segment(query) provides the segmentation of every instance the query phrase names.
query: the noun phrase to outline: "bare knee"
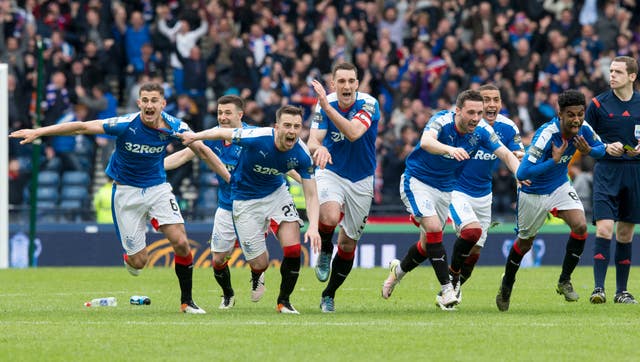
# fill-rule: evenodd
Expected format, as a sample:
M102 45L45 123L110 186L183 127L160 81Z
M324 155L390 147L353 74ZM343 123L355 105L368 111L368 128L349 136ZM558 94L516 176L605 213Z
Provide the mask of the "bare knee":
M347 235L344 230L345 229L341 229L338 238L338 247L343 251L349 253L353 252L356 248L357 244L357 241L347 236Z
M581 235L585 235L583 234L587 233L587 227L586 223L581 223L577 225L576 226L572 227L571 231L576 234Z
M146 251L142 251L137 253L133 255L128 255L127 258L127 263L132 267L136 269L143 269L147 263L148 258L147 255Z
M228 258L228 254L226 253L215 253L214 251L213 257L213 261L214 265L218 266L222 266L223 265L227 262Z

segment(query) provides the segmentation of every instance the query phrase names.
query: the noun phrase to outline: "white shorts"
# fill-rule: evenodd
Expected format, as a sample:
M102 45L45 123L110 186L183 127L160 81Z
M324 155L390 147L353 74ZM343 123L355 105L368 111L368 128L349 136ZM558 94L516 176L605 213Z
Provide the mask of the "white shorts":
M211 246L211 251L220 253L229 252L233 250L237 238L233 222L232 212L228 210L218 207L215 214L213 227L210 244Z
M116 231L124 249L128 255L133 255L146 248L146 238L147 222L154 219L158 226L169 224L184 224L180 209L169 183L165 183L147 188L141 188L125 185L114 184L114 195L112 207L115 215L114 223L116 227Z
M450 215L454 225L458 237L462 228L473 222L479 222L482 229L482 234L476 245L483 247L487 237L487 232L491 222L492 193L481 197L473 197L460 191L453 191L451 195L451 204L449 208Z
M298 222L301 227L305 224L299 216L287 187L283 184L280 188L264 198L248 200L233 200L233 220L238 239L246 259L251 260L259 256L267 250L265 240L265 236L272 220L279 225L282 222Z
M405 179L405 175L403 174L400 181L400 194L407 211L413 215L418 223L422 217L438 216L443 229L448 218L449 206L451 199L451 192L444 192L425 184L413 177L408 180Z
M356 182L343 178L333 172L326 169L317 169L315 175L319 198L319 204L321 205L326 202L332 201L340 203L344 216L340 223L340 226L348 237L356 241L360 239L364 230L370 210L374 195L374 180L372 175Z
M518 237L522 239L527 239L535 236L546 220L548 212L552 210L579 210L583 211L583 205L573 187L568 181L556 189L553 193L544 195L530 194L518 191L517 214Z

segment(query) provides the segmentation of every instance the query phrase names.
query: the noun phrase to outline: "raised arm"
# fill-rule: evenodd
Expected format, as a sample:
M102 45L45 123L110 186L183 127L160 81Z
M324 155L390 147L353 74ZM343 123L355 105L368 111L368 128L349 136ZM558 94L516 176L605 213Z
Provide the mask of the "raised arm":
M353 142L360 138L367 130L370 124L370 120L367 122L361 120L359 116L366 117L359 112L351 121L345 118L333 107L329 104L325 89L317 80L313 80L312 85L318 96L318 102L321 108L322 108L329 118L345 137L351 142Z
M24 139L19 144L24 144L31 143L38 138L46 136L56 136L86 134L104 134L105 132L103 127L104 121L102 120L93 120L95 121L77 122L70 122L33 129L23 129L12 132L9 136L11 138L20 138Z
M165 170L172 170L177 168L181 166L195 157L195 153L189 148L185 148L168 156L164 160L164 166Z

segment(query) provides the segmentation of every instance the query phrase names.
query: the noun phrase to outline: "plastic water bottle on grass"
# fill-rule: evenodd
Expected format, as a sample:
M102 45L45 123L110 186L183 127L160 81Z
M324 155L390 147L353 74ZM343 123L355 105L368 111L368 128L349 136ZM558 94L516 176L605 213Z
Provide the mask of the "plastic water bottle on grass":
M85 303L86 308L87 307L116 307L117 305L117 299L114 297L108 297L104 298L97 298L93 299L90 301Z
M151 303L150 298L146 296L131 296L130 299L130 304L135 305L150 305Z

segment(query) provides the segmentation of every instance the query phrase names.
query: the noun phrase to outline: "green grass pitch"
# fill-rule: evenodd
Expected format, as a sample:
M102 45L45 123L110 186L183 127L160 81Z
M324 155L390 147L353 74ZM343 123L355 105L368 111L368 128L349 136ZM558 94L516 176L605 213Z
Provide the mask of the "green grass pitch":
M179 291L174 271L170 268L145 269L139 278L132 277L122 268L40 268L24 270L0 270L0 361L214 361L405 361L428 360L474 361L611 361L639 359L640 305L618 305L612 303L616 272L610 267L607 283L609 301L603 305L591 305L588 300L592 287L591 267L579 267L574 274L574 287L580 295L579 302L569 303L554 292L560 267L520 269L508 313L499 312L494 304L502 267L478 267L473 277L463 288L463 301L456 312L444 312L433 306L438 286L431 267L427 265L407 275L388 301L380 298L380 287L387 274L386 268L354 269L336 297L336 314L321 314L318 305L323 284L317 281L312 269L304 268L291 301L302 315L279 315L274 311L280 278L279 270L272 268L267 271L267 292L259 303L249 301L249 270L242 268L231 269L237 301L235 308L227 311L217 310L221 292L209 269L195 269L194 274L194 300L209 313L205 315L186 315L179 313ZM118 297L118 307L87 308L83 305L86 300L106 296ZM148 295L152 302L150 306L128 305L130 295ZM640 297L640 277L632 270L629 289Z

